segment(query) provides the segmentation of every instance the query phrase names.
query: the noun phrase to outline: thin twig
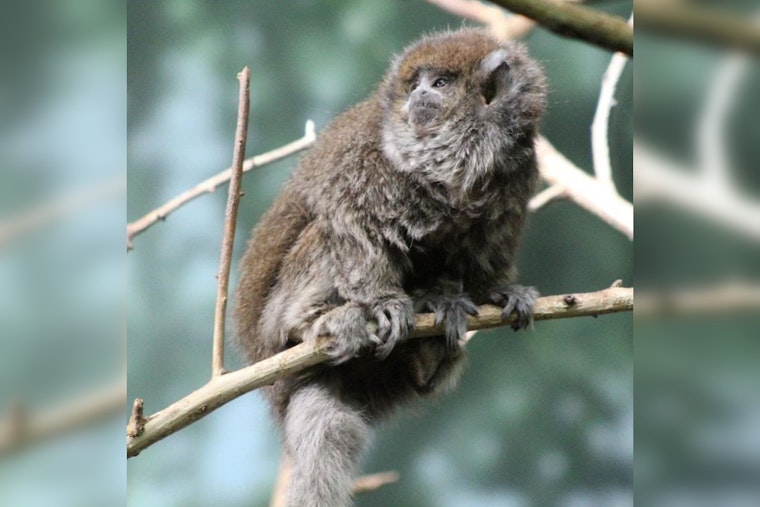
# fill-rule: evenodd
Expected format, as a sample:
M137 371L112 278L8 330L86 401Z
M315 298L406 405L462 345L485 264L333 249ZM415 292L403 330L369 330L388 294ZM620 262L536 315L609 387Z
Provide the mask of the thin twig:
M138 235L154 224L167 218L169 214L190 201L206 193L214 192L218 186L230 180L233 169L230 167L196 185L192 188L185 191L136 220L127 224L127 250L132 249L132 240ZM316 140L314 123L310 119L305 126L305 132L302 138L260 155L252 157L244 161L243 166L244 173L274 162L311 147Z
M276 380L327 360L329 356L326 351L331 338L321 337L313 343L301 343L281 353L248 367L213 378L207 384L173 404L148 417L142 434L127 439L127 456L132 457L156 442L183 428L232 400L250 391L272 383ZM597 292L578 294L550 296L539 298L535 306L534 319L541 320L600 315L610 313L629 311L633 309L633 288L611 287ZM468 317L468 328L472 330L499 327L511 324L514 314L505 322L501 317L501 308L493 306L481 306L477 317ZM435 325L434 314L419 314L416 319L416 326L411 338L444 334L441 325Z
M566 2L555 0L492 0L492 2L502 6L513 12L526 16L533 19L546 28L558 34L583 40L612 51L617 51L633 56L633 30L623 19L613 16L585 7Z
M566 196L633 240L633 208L632 204L588 174L576 166L552 146L550 142L541 136L537 142L537 151L541 176L551 185L560 185L564 190Z
M136 398L133 403L131 413L127 427L127 436L132 437L139 435L143 432L145 423L144 410L144 400L141 398Z
M356 479L353 484L352 491L354 495L374 491L386 485L397 482L400 478L400 474L394 470L361 476Z
M628 60L628 56L618 52L612 56L610 63L603 76L597 107L591 127L591 139L594 171L597 179L603 184L609 186L611 190L616 191L612 175L608 138L609 128L609 118L612 107L616 104L615 95L616 88ZM629 23L633 23L633 17L630 17Z
M693 2L666 2L658 0L635 0L634 5L634 10L639 29L650 30L663 34L745 51L756 55L760 55L760 30L756 24L746 18L726 13L721 10L696 7Z
M562 198L566 196L565 191L562 185L551 185L532 197L528 204L528 211L534 212L538 210L553 201Z
M212 372L213 377L224 374L224 344L226 313L230 272L238 207L241 195L240 191L241 185L243 160L245 152L249 113L250 69L245 67L238 75L239 87L239 104L232 163L232 174L228 192L228 198L225 214L224 231L220 255L219 270L217 276L217 292L213 333Z

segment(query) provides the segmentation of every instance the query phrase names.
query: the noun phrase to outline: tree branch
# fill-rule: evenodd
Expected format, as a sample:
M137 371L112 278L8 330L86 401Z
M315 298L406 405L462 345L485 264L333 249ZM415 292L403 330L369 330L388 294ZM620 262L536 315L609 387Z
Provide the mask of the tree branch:
M495 3L513 12L533 19L546 28L558 34L583 40L612 51L620 52L633 56L633 29L621 18L605 14L596 10L557 0L491 0Z
M250 391L272 383L276 380L327 360L329 356L326 352L330 337L321 337L314 343L302 343L274 356L248 367L213 378L210 382L177 402L146 418L143 432L137 436L127 438L127 456L132 457L156 442L185 427L232 400ZM549 296L540 298L535 305L534 320L542 320L596 315L633 310L633 289L614 286L607 289L590 293ZM481 306L479 317L468 317L468 329L475 330L498 327L509 325L515 315L505 322L501 318L501 309L494 306ZM419 314L412 338L443 335L443 327L434 325L434 314Z
M233 155L231 182L228 191L228 197L225 215L224 230L220 255L219 270L217 276L217 291L213 335L212 368L212 376L221 376L224 372L224 345L226 310L228 295L229 279L233 249L238 207L241 195L240 191L248 125L249 111L250 69L245 67L238 75L239 87L239 104Z
M612 57L608 67L603 76L597 107L591 127L591 139L594 171L598 181L610 187L610 190L617 193L612 176L612 170L610 158L608 137L609 127L609 117L612 107L616 104L615 91L628 59L623 53L615 53ZM629 23L633 23L633 17L630 17Z
M756 25L742 18L713 9L705 9L696 7L691 3L685 4L681 2L667 2L651 0L635 0L634 5L634 12L640 28L664 34L746 51L756 55L760 54L760 31Z
M214 192L218 186L230 180L232 172L231 167L197 184L195 187L185 191L136 220L127 224L127 250L132 250L132 239L159 221L165 220L168 215L186 203L206 193ZM244 173L276 161L311 147L316 140L314 123L310 120L306 122L304 137L276 149L248 159L243 162L243 169Z
M565 190L564 194L578 204L601 218L610 225L626 235L629 239L633 240L633 207L631 203L624 199L613 189L594 178L579 168L553 147L550 142L541 136L537 142L537 151L539 162L539 170L544 180L551 185L559 185Z

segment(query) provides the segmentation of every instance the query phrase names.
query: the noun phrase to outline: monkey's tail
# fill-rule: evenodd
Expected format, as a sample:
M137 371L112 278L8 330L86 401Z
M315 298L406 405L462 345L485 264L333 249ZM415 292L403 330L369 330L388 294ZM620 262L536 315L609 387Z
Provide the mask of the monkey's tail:
M315 379L308 383L301 385L291 394L284 420L284 443L291 465L287 507L347 507L351 505L351 489L361 455L371 438L371 428L359 409L347 405L325 382Z

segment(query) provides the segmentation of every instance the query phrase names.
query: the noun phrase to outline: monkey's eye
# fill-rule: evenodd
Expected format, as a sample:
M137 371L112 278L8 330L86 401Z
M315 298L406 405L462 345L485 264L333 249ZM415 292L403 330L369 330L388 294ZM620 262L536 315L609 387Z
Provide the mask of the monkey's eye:
M435 88L441 88L446 86L450 83L451 79L447 77L439 77L433 82L432 86Z

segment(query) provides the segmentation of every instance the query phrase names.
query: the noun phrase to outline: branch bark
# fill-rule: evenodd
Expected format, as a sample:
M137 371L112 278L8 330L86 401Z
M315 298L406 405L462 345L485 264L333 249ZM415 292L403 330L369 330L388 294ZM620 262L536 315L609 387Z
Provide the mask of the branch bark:
M633 207L631 203L624 199L613 189L594 178L579 168L553 147L550 142L543 137L539 137L537 144L537 150L539 162L539 170L544 180L552 186L559 185L565 190L565 195L579 205L603 219L607 223L633 240Z
M231 263L240 194L243 164L247 136L249 112L250 71L247 66L238 74L239 88L239 104L234 146L231 178L225 215L224 230L220 255L219 270L217 276L217 290L213 336L212 367L212 376L221 376L224 372L224 344L226 311Z
M302 343L272 357L248 367L213 378L210 382L177 402L146 418L143 431L140 435L127 438L127 457L134 457L149 446L200 419L219 407L248 392L263 386L271 384L276 380L327 360L328 356L325 351L330 338L324 335L314 343ZM607 289L591 293L560 295L542 297L537 301L534 314L534 320L543 320L597 315L633 310L633 289L614 286ZM501 308L486 305L481 307L479 316L472 318L468 317L468 329L477 330L505 326L510 324L512 317L506 321L501 320ZM434 325L434 314L419 314L411 338L433 336L443 334L443 327Z
M633 56L633 30L624 19L606 14L586 7L556 0L493 0L491 1L513 12L533 19L546 28L558 34L583 40L612 51L625 53L629 56Z

